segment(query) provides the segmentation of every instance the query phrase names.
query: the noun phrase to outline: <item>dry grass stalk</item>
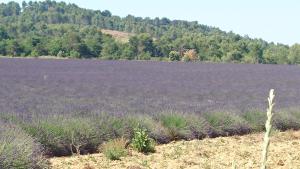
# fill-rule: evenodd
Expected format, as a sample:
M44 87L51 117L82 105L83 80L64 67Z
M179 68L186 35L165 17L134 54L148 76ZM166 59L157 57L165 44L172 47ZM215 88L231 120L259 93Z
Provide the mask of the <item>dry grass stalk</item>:
M267 163L268 151L269 146L270 142L270 134L272 127L272 120L273 114L272 110L274 105L273 101L275 96L274 93L274 89L271 89L269 94L268 101L267 118L266 125L265 123L266 131L264 138L264 141L262 155L262 160L261 169L265 169L267 168L266 163Z

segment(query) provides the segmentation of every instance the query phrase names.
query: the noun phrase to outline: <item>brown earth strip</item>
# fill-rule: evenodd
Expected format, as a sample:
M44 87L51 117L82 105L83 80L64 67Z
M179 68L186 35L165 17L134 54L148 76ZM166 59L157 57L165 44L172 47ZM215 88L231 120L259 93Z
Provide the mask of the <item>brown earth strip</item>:
M173 169L181 169L185 168L194 169L223 169L231 168L235 165L239 168L259 168L260 164L262 144L263 140L263 133L243 136L223 137L212 139L208 138L203 140L184 141L174 142L164 145L160 145L156 147L156 153L145 155L129 150L129 155L123 158L119 161L111 161L105 158L103 154L97 154L73 157L53 158L50 160L54 169L86 169L91 168L100 169L104 168L119 169ZM270 151L268 161L268 165L270 169L300 169L300 131L288 131L286 132L274 132L271 140Z

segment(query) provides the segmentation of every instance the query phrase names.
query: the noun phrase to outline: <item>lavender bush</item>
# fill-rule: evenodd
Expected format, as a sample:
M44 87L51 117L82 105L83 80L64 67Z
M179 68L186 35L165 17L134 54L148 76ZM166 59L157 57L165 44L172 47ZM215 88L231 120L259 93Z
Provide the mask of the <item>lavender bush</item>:
M42 144L47 148L48 155L60 156L71 155L71 154L92 153L96 151L98 146L104 138L99 137L98 130L95 124L91 118L78 117L56 116L49 116L42 119L34 119L31 123L25 122L22 125L25 131L38 140Z
M19 169L27 168L38 169L44 169L49 167L48 163L43 155L43 151L40 145L32 138L23 131L17 127L13 125L4 123L5 122L0 122L0 169L10 169L14 168Z

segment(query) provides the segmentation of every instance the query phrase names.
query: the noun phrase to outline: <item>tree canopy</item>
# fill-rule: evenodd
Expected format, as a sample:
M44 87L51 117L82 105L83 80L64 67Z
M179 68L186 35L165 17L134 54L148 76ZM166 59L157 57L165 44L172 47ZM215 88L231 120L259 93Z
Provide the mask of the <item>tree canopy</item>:
M47 1L35 2L31 1L27 3L24 1L21 5L15 2L0 3L0 55L19 56L43 56L48 55L64 57L85 58L128 59L144 59L159 58L157 59L169 58L172 60L182 60L185 55L190 60L195 60L219 62L265 63L278 64L296 64L300 63L300 45L296 44L290 47L288 45L269 43L261 39L253 39L246 36L241 36L232 32L226 32L214 27L199 24L196 21L192 22L180 20L171 20L167 18L143 18L130 15L123 17L115 16L109 11L92 10L81 8L74 4L45 0ZM111 36L101 32L101 29L107 29L133 33L128 42L124 43L118 41Z

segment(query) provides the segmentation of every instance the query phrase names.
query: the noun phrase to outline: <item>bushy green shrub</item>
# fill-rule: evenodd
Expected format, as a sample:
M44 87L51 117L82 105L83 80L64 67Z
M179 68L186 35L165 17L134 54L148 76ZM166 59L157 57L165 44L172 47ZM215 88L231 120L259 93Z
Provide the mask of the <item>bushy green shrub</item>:
M199 115L198 115L191 113L187 114L175 112L163 112L158 118L158 119L166 129L171 140L176 140L183 139L187 140L192 139L200 139L205 137L210 129L210 125L204 118Z
M104 55L106 56L102 56L102 59L107 60L114 60L114 56L108 55Z
M161 121L163 125L168 131L168 133L172 140L184 139L188 138L191 134L191 132L188 125L188 122L183 114L177 113L162 113L162 114L159 118Z
M182 59L183 62L190 62L192 60L187 56L183 56Z
M128 142L127 140L123 138L118 138L120 139L115 139L107 142L102 145L101 144L100 151L103 152L106 157L111 160L120 160L120 158L126 156L128 153L126 149L127 144Z
M212 113L208 113L204 114L204 117L208 122L211 126L213 130L209 135L211 135L211 137L222 136L227 136L234 135L238 134L238 135L250 133L251 129L251 128L247 122L246 120L245 120L241 117L240 116L233 113L219 112L210 112Z
M70 50L70 57L73 58L80 58L81 57L79 52L75 51L76 50L72 50L71 52Z
M172 61L179 61L180 60L180 56L179 52L175 51L171 51L169 54L169 60Z
M151 60L151 54L149 52L145 52L145 53L140 54L138 58L140 59L138 60Z
M8 124L0 123L0 168L3 169L44 169L49 167L48 161L44 158L43 154L43 150L39 144L35 142L35 140L28 135L22 130L14 126Z
M80 153L84 154L89 153L96 151L101 139L97 137L97 132L92 120L88 118L78 117L62 117L58 116L56 117L50 117L43 119L36 120L32 123L27 123L23 125L24 129L46 147L49 152L56 156L69 155L75 153L79 154Z
M190 113L188 114L184 114L182 115L185 119L187 122L188 128L190 131L186 133L189 134L188 137L188 139L201 139L207 136L207 134L211 128L209 123L201 116L196 114Z
M155 151L154 147L154 143L152 139L149 138L147 133L146 129L145 129L140 126L139 126L134 129L134 135L132 140L132 144L133 148L134 148L138 151L144 153L154 152Z
M33 49L30 55L30 56L34 57L38 57L39 56L39 52L35 49L34 50Z
M107 141L118 138L123 137L127 139L130 139L132 135L134 126L135 126L135 122L133 120L134 118L130 116L124 115L114 115L106 113L102 113L104 114L99 115L96 117L94 117L94 120L96 124L96 128L99 136L102 136L103 140L103 141Z
M45 146L49 153L49 155L59 156L63 156L70 155L74 153L78 153L83 154L96 152L98 150L98 146L104 142L118 138L123 137L127 139L131 139L133 135L133 129L136 125L139 122L135 120L134 116L118 115L114 115L106 113L94 115L86 115L89 117L83 117L74 115L72 116L67 115L59 116L52 116L41 119L41 118L36 117L29 123L25 121L22 125L25 131L26 131L35 138L42 144Z
M57 57L66 57L66 56L65 52L60 50L57 54Z
M253 131L263 131L265 127L265 123L266 119L265 113L260 111L249 111L245 112L242 116L242 118L244 118L248 123Z
M296 118L299 123L300 121L300 112L297 108L296 110L292 110L285 112L288 113L289 113Z
M282 131L289 130L287 129L292 129L296 130L300 129L300 121L298 117L297 119L297 114L295 113L277 112L276 111L276 116L274 116L274 127L279 130Z
M147 130L148 132L149 137L154 139L156 143L167 143L171 141L172 139L169 134L167 128L163 126L163 125L160 120L155 120L153 117L146 114L141 114L143 115L136 115L132 116L133 120L129 120L131 121L130 123L134 125L135 128L138 124L139 125Z

